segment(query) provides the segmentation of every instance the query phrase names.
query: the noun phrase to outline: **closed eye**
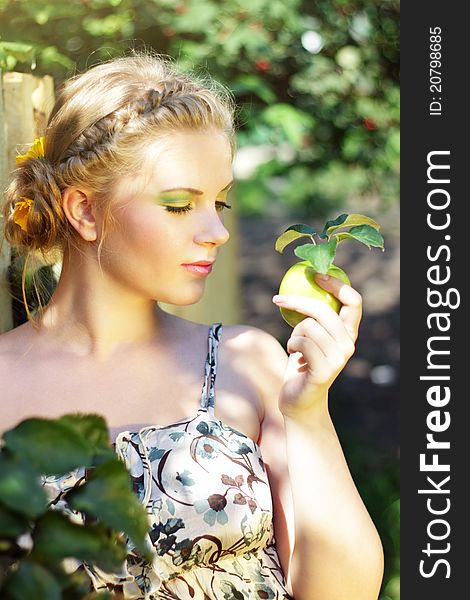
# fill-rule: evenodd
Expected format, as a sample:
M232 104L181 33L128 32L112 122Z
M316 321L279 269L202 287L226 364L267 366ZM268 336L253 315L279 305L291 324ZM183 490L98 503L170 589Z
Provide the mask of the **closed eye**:
M193 207L190 204L183 207L179 207L165 206L165 210L172 213L177 214L183 214L190 211ZM217 210L222 211L226 208L231 209L232 207L233 206L229 205L224 202L216 202L216 206Z
M222 201L218 202L216 202L216 208L221 211L226 208L231 209L232 207L233 206L229 205Z
M182 214L186 212L188 212L192 209L191 205L188 205L184 207L176 207L166 206L164 207L166 211L177 214Z

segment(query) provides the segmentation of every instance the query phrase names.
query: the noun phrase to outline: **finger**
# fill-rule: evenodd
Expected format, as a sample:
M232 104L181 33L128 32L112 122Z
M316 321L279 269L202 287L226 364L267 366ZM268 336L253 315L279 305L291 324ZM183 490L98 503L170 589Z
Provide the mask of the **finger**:
M287 343L287 352L296 358L296 362L299 367L308 367L311 371L314 370L319 361L325 362L326 358L323 353L313 340L304 336L291 336Z
M338 344L328 331L317 321L311 317L307 317L295 326L292 332L291 336L302 336L311 338L317 345L324 355L327 356L335 352Z
M294 295L287 295L275 296L273 299L276 305L296 311L307 316L316 319L339 344L351 343L351 338L354 343L356 338L352 339L350 332L346 329L343 321L335 311L328 304L321 300L304 296Z
M307 370L318 378L318 383L326 383L329 379L331 372L331 366L325 356L314 342L309 338L302 336L294 336L289 339L287 345L288 352L291 353L290 359L286 371L286 375L292 376L297 372L303 372ZM297 357L295 353L298 353Z
M345 364L355 351L355 344L351 339L343 326L340 340L333 338L325 328L313 318L308 317L297 324L291 335L303 335L312 339L318 346L332 366L336 368ZM336 313L335 314L336 318L340 320Z
M330 293L339 299L342 304L339 314L349 335L354 342L357 338L360 323L362 315L362 296L355 289L333 276L319 276L321 274L316 274L315 279L317 284ZM326 279L321 278L326 277Z

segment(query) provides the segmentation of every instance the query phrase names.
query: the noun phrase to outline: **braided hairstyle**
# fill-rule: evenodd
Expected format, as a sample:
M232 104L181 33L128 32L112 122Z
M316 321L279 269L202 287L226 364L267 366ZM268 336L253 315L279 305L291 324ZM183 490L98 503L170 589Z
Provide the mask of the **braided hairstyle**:
M62 193L69 186L83 187L91 192L96 203L103 211L103 228L98 257L110 214L107 209L118 174L123 176L139 171L142 161L142 154L149 143L167 137L176 131L217 131L225 134L234 156L235 148L235 103L230 91L221 84L209 78L181 71L168 56L145 52L115 59L102 63L68 80L62 85L48 122L44 137L45 157L40 159L29 158L21 162L14 172L6 193L6 202L3 210L5 239L12 245L25 252L38 251L44 255L52 251L64 252L70 243L76 246L84 242L69 222L62 208ZM26 231L12 220L15 203L25 197L33 199L33 207L28 216Z

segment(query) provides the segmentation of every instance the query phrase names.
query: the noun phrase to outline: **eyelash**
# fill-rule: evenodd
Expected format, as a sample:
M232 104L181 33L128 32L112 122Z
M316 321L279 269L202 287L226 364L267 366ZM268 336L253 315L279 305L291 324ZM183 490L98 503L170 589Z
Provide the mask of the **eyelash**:
M165 209L169 212L176 214L183 214L190 211L192 209L191 205L188 205L184 207L174 207L166 206ZM232 206L227 204L224 202L216 202L217 207L221 207L222 209L227 208L231 210Z

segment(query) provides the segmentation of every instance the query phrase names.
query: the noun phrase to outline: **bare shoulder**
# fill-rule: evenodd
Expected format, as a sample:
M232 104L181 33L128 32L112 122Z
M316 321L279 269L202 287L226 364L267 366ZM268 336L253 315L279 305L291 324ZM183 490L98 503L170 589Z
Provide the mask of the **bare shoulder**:
M16 358L20 356L22 352L26 352L31 342L31 338L29 333L30 325L26 323L15 328L0 334L0 370L9 372L7 371L14 363Z
M31 395L22 393L23 388L28 388L28 383L30 379L30 372L36 362L36 354L31 350L32 344L32 339L30 331L31 326L26 323L6 332L0 334L0 396L2 401L0 409L0 431L10 426L17 422L18 418Z
M277 400L276 390L280 389L288 359L287 353L275 336L260 328L243 324L237 324L224 327L225 348L232 354L231 358L242 365L243 370L256 386L266 405L266 401L272 401L273 397Z
M36 333L32 325L28 321L6 332L0 334L0 380L1 384L7 383L11 381L16 382L20 380L23 382L28 379L28 373L36 368L41 367L43 358L38 350Z
M262 351L272 357L273 352L278 357L283 357L287 358L287 354L278 340L270 333L260 328L244 324L238 324L234 325L224 326L223 333L224 338L234 347L241 348L248 352L258 352Z

